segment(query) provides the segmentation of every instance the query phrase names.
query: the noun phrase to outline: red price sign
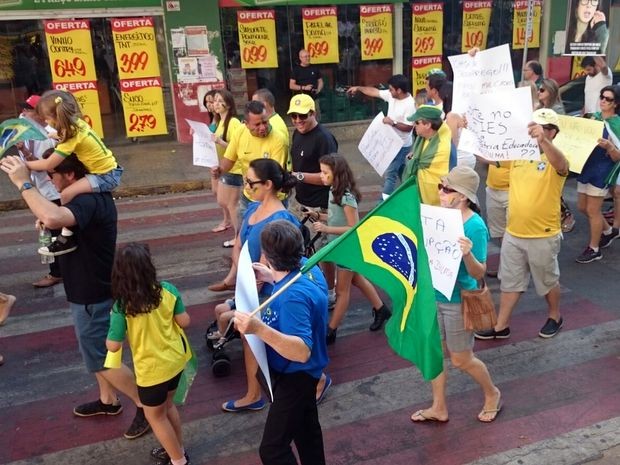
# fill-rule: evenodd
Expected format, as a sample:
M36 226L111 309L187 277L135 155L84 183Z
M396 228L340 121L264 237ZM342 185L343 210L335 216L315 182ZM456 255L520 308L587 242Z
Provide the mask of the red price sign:
M243 48L243 61L248 64L252 64L262 62L266 62L268 53L266 46L262 45L258 46L248 46Z
M311 58L319 56L326 56L329 52L329 44L326 40L321 42L312 42L308 44L308 51Z
M416 37L415 41L414 48L415 53L419 53L423 54L428 52L428 51L432 50L435 44L435 39L432 37L426 36L428 37Z
M364 41L364 51L365 55L369 56L373 56L381 51L383 47L384 43L383 38L375 38L371 39L367 37Z
M474 47L482 47L483 43L484 36L483 35L483 31L480 30L478 31L465 32L465 46L468 50Z
M139 115L134 113L129 114L129 121L130 125L129 130L131 132L135 131L139 132L143 132L147 129L153 129L157 126L157 121L156 117L150 114Z
M53 64L54 70L55 75L60 78L68 77L81 76L86 76L86 66L83 61L83 60L78 57L74 57L73 59L56 59Z
M120 58L120 70L124 73L131 74L139 70L144 70L147 65L149 57L147 51L141 52L126 53L122 54Z

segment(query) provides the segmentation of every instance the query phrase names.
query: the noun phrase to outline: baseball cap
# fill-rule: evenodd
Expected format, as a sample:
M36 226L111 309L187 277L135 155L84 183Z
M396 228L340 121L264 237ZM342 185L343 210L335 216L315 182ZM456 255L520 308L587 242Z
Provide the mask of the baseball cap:
M441 177L441 183L445 186L450 188L466 196L473 203L478 204L477 192L480 180L479 176L471 167L460 165L455 167L445 176Z
M312 97L308 95L304 94L299 94L292 97L290 102L290 106L287 114L296 113L303 114L307 114L311 111L315 111L315 103Z
M421 119L430 120L441 120L442 111L437 107L430 105L422 105L418 107L415 113L407 118L408 121L416 121Z
M30 110L34 110L41 97L38 95L30 95L24 102L20 103L20 107L26 109Z
M557 113L551 109L546 108L542 108L534 111L532 118L535 123L542 125L553 125L559 128L559 119Z

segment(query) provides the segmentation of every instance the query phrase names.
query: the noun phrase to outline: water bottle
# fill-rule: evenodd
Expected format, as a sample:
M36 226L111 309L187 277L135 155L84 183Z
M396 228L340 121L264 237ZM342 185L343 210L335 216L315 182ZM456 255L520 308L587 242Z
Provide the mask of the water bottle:
M39 236L39 247L48 247L52 242L52 235L49 229L43 227L40 229ZM54 256L51 256L40 254L42 264L49 264L54 262L55 260Z

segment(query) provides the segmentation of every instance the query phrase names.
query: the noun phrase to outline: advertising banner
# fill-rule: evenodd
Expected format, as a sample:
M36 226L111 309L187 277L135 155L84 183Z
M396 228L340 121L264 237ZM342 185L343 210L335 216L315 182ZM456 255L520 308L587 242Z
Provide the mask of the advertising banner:
M571 1L569 5L566 24L566 37L564 54L571 55L605 55L609 39L609 29L610 7L611 0L581 0L577 1Z
M275 10L241 10L237 11L239 44L241 63L241 67L246 69L257 68L277 68L278 66L276 29L275 24Z
M126 131L128 137L136 137L167 134L167 128L163 100L161 79L157 77L151 78L125 79L120 81Z
M513 4L514 9L513 24L513 34L512 49L523 49L525 45L527 32L528 0L516 0ZM533 0L533 12L531 33L527 39L528 48L538 48L540 45L540 28L541 16L542 0Z
M443 54L443 3L414 3L412 6L412 57L418 57L439 56Z
M393 58L393 6L388 4L383 5L360 5L361 60L388 59Z
M304 40L304 48L309 52L312 64L339 63L337 11L337 7L315 7L313 8L302 8L302 17Z
M481 49L486 49L492 8L493 3L492 0L485 0L483 1L463 1L463 8L462 41L461 51L466 52L475 46Z
M426 85L426 77L429 71L434 68L441 68L442 64L442 56L434 56L432 57L428 57L412 58L412 77L413 95L415 96L418 91L425 89Z
M0 10L42 10L40 9L53 10L108 8L161 8L162 4L161 0L4 0L0 2Z
M103 131L97 86L97 82L90 30L90 22L86 20L68 20L54 20L44 21L45 34L52 77L52 85L54 89L65 90L73 94L79 104L85 121L103 138Z

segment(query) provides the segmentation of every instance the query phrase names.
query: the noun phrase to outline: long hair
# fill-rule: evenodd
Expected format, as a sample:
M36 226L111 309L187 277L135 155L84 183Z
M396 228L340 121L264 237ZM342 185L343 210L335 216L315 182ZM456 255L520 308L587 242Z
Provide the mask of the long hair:
M322 156L319 160L319 163L330 167L333 176L333 180L331 189L334 203L341 206L342 198L346 191L350 192L358 202L361 200L361 194L357 187L354 175L350 167L345 158L338 154L330 154Z
M236 117L237 113L234 98L231 92L225 89L218 89L215 93L216 97L218 94L224 101L228 110L225 118L223 123L224 127L222 139L227 142L229 141L228 134L228 129L231 118ZM216 112L215 117L216 124L220 124L221 116Z
M208 110L207 101L207 97L214 97L216 93L216 89L212 89L205 93L205 94L203 98L203 105L207 110L207 114L209 118L209 122L211 123L215 122L216 115L213 111L209 110Z
M273 185L274 192L278 192L289 193L298 181L290 172L286 172L275 160L267 158L259 158L251 161L249 167L253 169L258 179L262 182L271 181Z
M55 126L60 142L63 142L74 137L77 132L77 121L82 116L80 108L75 98L71 93L60 90L50 90L43 94L36 107L37 112L41 117L46 118L52 117L55 121Z
M544 105L540 100L540 107L551 108L557 105L563 105L561 98L560 90L557 82L553 79L546 78L548 79L543 79L539 87L543 89L549 94L549 100L547 105Z
M577 14L580 0L572 0L570 8L572 8L573 13L570 18L569 25L566 36L566 43L574 42L585 43L591 42L595 42L595 35L592 27L588 23L586 28L582 36L576 41L575 35L577 31ZM596 9L598 11L602 10L604 0L600 0Z
M121 310L127 315L132 317L145 313L149 313L160 305L162 288L157 278L156 270L151 258L149 246L145 244L132 242L119 249L116 254L112 270L112 296L119 304Z

